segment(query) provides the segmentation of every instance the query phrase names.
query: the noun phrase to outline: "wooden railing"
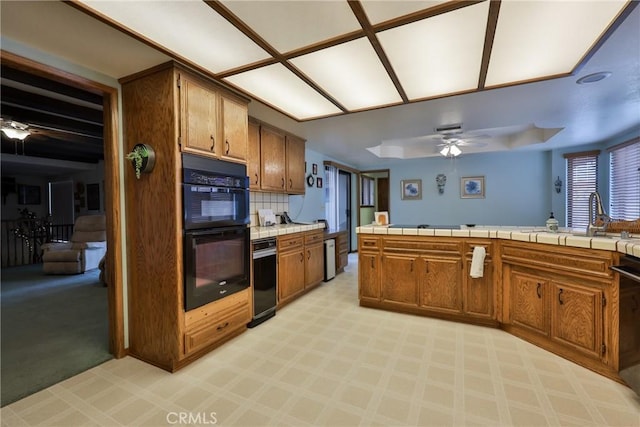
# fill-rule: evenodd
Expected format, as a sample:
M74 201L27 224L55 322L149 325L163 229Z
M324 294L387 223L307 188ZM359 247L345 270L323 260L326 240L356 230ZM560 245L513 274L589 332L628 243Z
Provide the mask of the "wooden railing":
M2 220L0 226L1 264L2 268L7 267L31 264L41 262L42 249L41 247L43 243L54 241L68 241L72 235L73 229L73 224L66 224L54 225L45 223L40 219L23 218L15 220Z

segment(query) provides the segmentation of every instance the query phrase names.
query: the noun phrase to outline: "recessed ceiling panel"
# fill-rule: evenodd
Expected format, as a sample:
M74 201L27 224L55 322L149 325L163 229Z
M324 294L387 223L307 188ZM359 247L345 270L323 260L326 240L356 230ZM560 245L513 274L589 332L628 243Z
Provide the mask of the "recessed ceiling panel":
M403 102L401 98L383 66L380 62L368 39L363 38L292 59L291 62L335 98L349 110L355 110L375 107L381 105L386 105Z
M573 69L608 27L627 2L620 0L610 1L513 1L501 3L496 31L485 86L491 86L522 81L560 74L570 73Z
M124 26L186 59L215 73L231 69L267 58L267 53L202 1L106 1L80 0L92 9L109 17Z
M299 120L342 113L340 109L319 94L281 64L273 64L273 65L253 70L225 78L224 80L253 95L264 102L286 112Z
M448 1L405 1L401 0L393 1L367 0L361 0L362 5L366 13L369 20L372 24L377 24L383 22L402 16L417 12L421 10L430 8L442 3L446 3Z
M482 3L378 33L378 37L408 97L412 100L438 96L477 88L489 6L489 2Z
M223 4L279 52L283 53L333 38L342 34L362 29L346 1L249 1L225 0Z

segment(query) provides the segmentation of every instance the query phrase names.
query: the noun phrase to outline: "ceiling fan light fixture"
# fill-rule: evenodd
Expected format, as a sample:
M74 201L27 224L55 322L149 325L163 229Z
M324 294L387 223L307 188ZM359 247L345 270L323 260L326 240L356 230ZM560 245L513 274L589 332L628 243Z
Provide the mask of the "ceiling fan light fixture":
M23 140L31 134L29 130L27 125L13 121L8 122L4 122L1 129L2 131L7 137L12 139Z
M462 152L455 144L452 144L445 146L440 152L441 155L445 157L455 157L459 156Z

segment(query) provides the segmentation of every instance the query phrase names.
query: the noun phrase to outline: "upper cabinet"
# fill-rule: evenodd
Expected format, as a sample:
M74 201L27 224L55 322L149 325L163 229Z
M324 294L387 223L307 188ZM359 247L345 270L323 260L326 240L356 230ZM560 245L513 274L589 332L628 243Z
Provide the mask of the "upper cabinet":
M258 190L272 192L278 192L290 194L305 194L305 140L289 134L281 130L253 119L249 122L248 129L249 151L247 166L252 190Z
M243 163L246 163L248 146L247 137L247 102L221 90L212 83L182 70L179 79L179 91L181 119L182 151Z

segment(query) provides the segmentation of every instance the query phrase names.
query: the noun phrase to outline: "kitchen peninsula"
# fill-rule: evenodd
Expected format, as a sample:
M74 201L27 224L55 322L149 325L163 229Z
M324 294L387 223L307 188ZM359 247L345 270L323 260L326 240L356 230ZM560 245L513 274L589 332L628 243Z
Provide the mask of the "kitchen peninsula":
M549 233L538 227L471 227L363 226L357 228L359 257L359 298L361 306L415 314L500 328L516 336L617 381L622 381L618 372L640 362L640 283L615 272L610 267L635 261L640 254L640 238L622 239L615 236L591 237L575 236L573 232Z

